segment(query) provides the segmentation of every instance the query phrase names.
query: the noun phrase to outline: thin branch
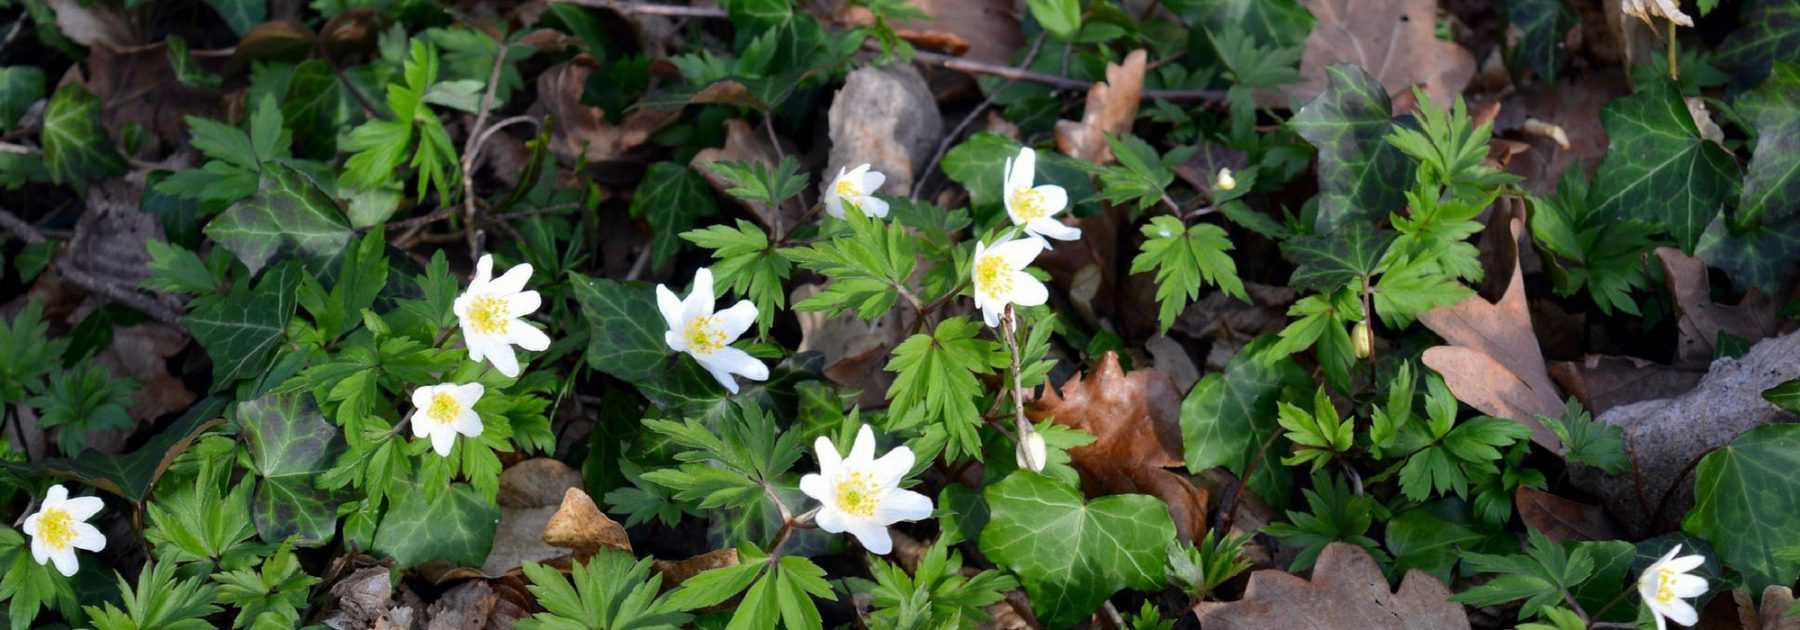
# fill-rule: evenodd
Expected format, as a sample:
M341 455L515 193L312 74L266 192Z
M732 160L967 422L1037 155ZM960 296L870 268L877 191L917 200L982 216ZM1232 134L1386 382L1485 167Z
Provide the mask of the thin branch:
M915 61L957 71L988 75L1043 84L1062 89L1075 90L1085 90L1093 86L1094 82L976 61L960 57L925 51L915 53ZM1143 99L1162 99L1174 101L1202 101L1223 104L1226 99L1225 91L1218 90L1190 89L1186 90L1147 90L1142 93Z
M729 14L722 8L659 4L644 2L629 2L618 0L555 0L559 3L589 7L609 9L625 15L654 15L658 16L721 19L727 18Z
M957 127L941 140L931 159L921 173L919 180L915 183L910 195L915 198L920 197L925 185L951 146L977 117L991 107L998 90L989 92L980 104L964 117ZM1029 67L1039 54L1047 33L1038 36L1018 67L1023 68Z
M501 75L510 47L502 42L494 58L484 96L481 102L476 119L463 148L461 166L466 238L472 260L479 257L479 244L477 236L475 219L476 207L473 189L473 165L482 141L488 137L483 131L492 108Z
M162 323L179 326L182 313L133 290L103 281L76 268L58 263L57 268L63 278L93 294L135 309ZM8 210L0 209L0 227L29 244L41 243L46 240L43 234L33 225L19 218Z

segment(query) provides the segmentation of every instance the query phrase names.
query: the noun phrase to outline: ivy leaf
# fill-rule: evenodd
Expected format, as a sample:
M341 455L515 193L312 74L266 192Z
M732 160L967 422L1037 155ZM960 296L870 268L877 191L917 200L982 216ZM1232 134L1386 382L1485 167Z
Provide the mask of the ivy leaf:
M941 424L952 438L945 456L953 461L964 454L980 457L982 440L975 430L981 426L980 412L975 403L984 390L976 375L994 372L985 359L993 344L978 338L982 326L980 322L962 317L953 317L943 321L929 334L915 334L895 348L893 357L883 368L898 375L885 394L890 402L889 412L893 428Z
M1202 2L1182 3L1188 7L1182 11L1190 20L1203 25L1212 32L1240 31L1250 34L1261 45L1282 48L1294 48L1302 46L1317 21L1307 9L1295 0L1207 0ZM1196 29L1190 34L1197 34L1200 29Z
M337 505L330 501L330 494L315 488L314 479L329 467L332 458L343 445L337 428L326 420L307 393L269 395L238 404L235 420L248 443L253 468L261 478L253 499L253 520L263 541L275 544L294 536L298 546L318 546L330 541L335 529Z
M268 4L265 0L206 0L207 4L217 11L220 16L237 36L242 37L253 27L266 21Z
M404 492L381 521L374 538L372 551L393 559L399 568L409 568L428 561L441 560L462 567L479 567L490 550L501 510L468 484L457 483L435 493L419 491ZM427 498L427 494L436 494L435 498Z
M629 283L603 278L590 278L571 271L569 276L575 297L590 327L589 343L585 356L591 367L629 382L636 382L650 377L660 366L670 351L664 339L666 328L656 304L653 288L645 283Z
M969 192L971 208L977 212L979 217L996 216L1002 209L1002 182L1005 161L1018 155L1022 145L1009 138L992 132L980 132L969 137L947 153L941 164L946 176L964 186ZM1076 160L1058 153L1039 151L1037 155L1037 183L1058 185L1064 188L1075 206L1089 205L1095 194L1091 178Z
M1326 68L1327 88L1295 114L1290 123L1298 134L1318 148L1319 211L1314 229L1324 236L1350 223L1373 223L1405 205L1404 193L1412 179L1413 163L1400 149L1385 140L1391 129L1391 103L1383 85L1358 66L1337 65Z
M45 165L55 183L82 185L96 180L121 174L125 169L125 162L115 150L100 121L100 100L78 84L70 84L59 88L46 107L40 140Z
M1722 561L1742 574L1745 587L1755 593L1770 585L1787 585L1800 577L1800 558L1781 551L1800 546L1800 481L1792 473L1800 464L1800 425L1778 424L1762 426L1740 435L1728 445L1705 455L1695 471L1696 504L1683 522L1683 531L1711 542Z
M1721 66L1731 71L1735 88L1747 89L1763 81L1778 60L1800 64L1800 2L1793 0L1758 0L1746 3L1740 15L1740 28L1725 37L1714 52Z
M295 67L280 105L281 112L305 155L320 157L334 155L336 147L336 131L339 125L349 123L352 108L357 107L344 92L341 84L328 63L312 58Z
M1674 238L1684 251L1692 253L1706 228L1736 189L1742 173L1730 152L1717 143L1703 139L1676 86L1665 80L1641 86L1638 93L1611 102L1602 112L1603 125L1612 144L1599 167L1589 194L1589 204L1595 214L1639 219L1660 227Z
M792 273L792 263L772 248L766 234L753 223L739 218L735 227L720 225L681 233L683 239L713 251L714 263L711 267L715 275L715 289L721 297L728 290L750 298L757 308L759 334L767 334L776 314L787 305L783 282Z
M698 218L715 215L717 210L710 186L702 176L684 164L667 161L651 164L630 206L630 215L647 221L652 231L650 246L653 264L660 267L671 260L680 247L680 234L693 228Z
M1577 21L1573 11L1560 0L1506 0L1505 12L1510 27L1518 30L1518 40L1507 53L1508 65L1516 76L1524 69L1532 70L1544 83L1554 83L1559 75L1562 62L1567 54L1564 48L1565 36Z
M1180 416L1185 462L1190 472L1198 473L1210 468L1223 467L1238 475L1243 475L1260 447L1279 432L1276 416L1276 404L1287 388L1303 392L1312 382L1307 372L1292 360L1270 351L1272 340L1267 337L1254 341L1232 358L1223 371L1209 374L1197 383L1181 403ZM1276 505L1285 503L1289 472L1286 467L1259 465L1248 481L1251 490ZM1279 453L1280 445L1270 444L1270 452Z
M1738 205L1736 221L1740 224L1772 224L1800 215L1800 65L1780 62L1765 82L1755 90L1740 97L1736 105L1738 111L1756 130L1756 147L1745 173L1742 194Z
M212 397L200 400L177 420L130 454L106 454L90 449L73 459L57 458L44 460L27 465L1 462L0 467L30 478L47 475L72 478L135 502L141 502L149 496L150 490L160 476L201 434L223 422L221 414L228 402L221 398Z
M1296 263L1296 268L1289 281L1293 288L1312 291L1334 291L1349 285L1354 280L1375 274L1385 251L1397 236L1393 231L1375 228L1367 223L1357 222L1327 233L1290 239L1282 245L1283 254Z
M183 325L206 350L213 361L213 389L217 391L240 379L259 377L268 367L277 344L284 338L287 325L296 309L296 290L302 273L294 263L275 267L263 275L252 292L239 289L223 299L199 301L199 306L182 320Z
M45 92L46 78L43 70L34 66L8 66L0 68L0 130L11 130L36 101L42 98Z
M1800 215L1773 225L1756 225L1743 228L1735 227L1730 221L1715 221L1701 238L1696 254L1709 265L1722 269L1738 284L1778 293L1793 276L1796 264L1800 262Z
M253 273L260 270L279 254L294 254L303 259L309 268L319 270L342 251L354 232L334 200L309 178L298 170L276 163L263 164L263 176L257 193L249 198L234 204L205 228L206 235L235 254Z
M1800 413L1800 379L1785 382L1762 393L1764 399L1792 413Z
M1141 229L1147 238L1140 253L1133 259L1130 270L1133 274L1155 270L1161 330L1166 333L1189 303L1196 298L1203 283L1213 283L1227 294L1248 302L1248 297L1238 276L1235 263L1227 253L1233 246L1224 230L1216 225L1200 224L1185 228L1181 220L1170 216L1157 216Z
M1021 578L1039 618L1048 625L1060 627L1080 623L1114 593L1120 589L1155 590L1162 588L1165 576L1165 548L1176 536L1166 504L1152 496L1133 494L1113 495L1086 502L1078 491L1041 474L1019 470L983 491L992 512L991 519L981 533L980 548L985 555Z

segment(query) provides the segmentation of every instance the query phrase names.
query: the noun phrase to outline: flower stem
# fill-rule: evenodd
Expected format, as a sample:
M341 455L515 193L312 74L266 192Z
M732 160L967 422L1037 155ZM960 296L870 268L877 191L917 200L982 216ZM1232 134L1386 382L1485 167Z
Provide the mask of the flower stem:
M1002 333L1010 355L1013 385L1012 396L1015 402L1015 441L1022 447L1027 436L1033 430L1027 418L1024 407L1024 388L1022 384L1021 365L1021 352L1016 336L1017 331L1014 311L1012 305L1008 305L1002 321ZM1027 461L1028 468L1041 468L1044 463ZM1029 456L1028 450L1021 450Z

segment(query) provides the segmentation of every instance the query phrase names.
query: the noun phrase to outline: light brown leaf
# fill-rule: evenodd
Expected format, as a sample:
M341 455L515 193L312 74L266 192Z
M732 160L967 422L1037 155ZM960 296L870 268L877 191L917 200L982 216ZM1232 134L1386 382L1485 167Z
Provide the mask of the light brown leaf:
M669 589L707 570L735 566L740 563L738 552L734 547L712 551L681 560L664 560L658 559L653 562L653 568L664 576L663 588Z
M830 316L820 312L795 312L802 337L796 352L820 351L824 360L824 375L835 384L862 391L860 403L866 407L881 405L896 374L882 369L891 351L907 334L916 316L911 309L897 308L872 321L865 321L851 312ZM822 285L806 284L796 287L790 295L790 304L798 302L822 290Z
M973 60L993 64L1010 65L1012 52L1026 45L1021 22L1011 0L911 0L911 4L926 14L928 18L896 21L892 25L902 38L917 45L940 50ZM844 2L833 18L846 26L872 26L874 21L873 14L863 7Z
M591 497L580 488L567 488L561 503L544 528L542 538L547 544L574 549L576 558L584 558L603 548L608 548L629 552L632 548L624 527L601 512Z
M559 461L549 458L535 458L511 465L501 475L498 502L501 507L501 515L492 546L478 574L469 570L447 570L435 573L427 578L436 583L470 577L496 577L517 571L524 562L561 563L572 557L585 557L592 554L593 549L578 546L614 540L604 537L606 530L604 524L587 520L599 511L580 487L582 481L579 473ZM550 540L550 528L559 527L557 540ZM579 499L585 499L591 514L582 509ZM580 494L572 507L569 494ZM623 529L617 531L618 540L624 538ZM599 518L611 522L602 513Z
M1490 303L1477 293L1452 306L1435 308L1420 315L1419 320L1451 344L1426 349L1422 362L1441 374L1456 398L1489 415L1510 418L1532 429L1532 441L1560 454L1563 449L1554 434L1534 418L1539 415L1559 417L1565 408L1551 381L1533 330L1516 250L1516 240L1525 227L1522 219L1511 217L1511 279L1500 303Z
M1752 288L1736 306L1713 303L1706 267L1703 262L1676 249L1664 247L1654 251L1664 268L1666 285L1679 313L1678 328L1680 332L1677 351L1677 363L1703 366L1712 363L1720 333L1726 333L1743 339L1752 344L1773 334L1777 331L1776 305L1757 289Z
M776 152L764 135L757 133L752 125L740 119L732 119L725 122L726 138L723 146L703 149L696 153L689 164L722 194L732 187L731 182L716 174L708 167L712 162L725 161L756 163L772 168L776 163ZM730 197L746 208L767 230L776 231L779 225L783 230L795 228L801 220L802 212L798 204L790 203L779 209L780 215L766 204Z
M532 107L535 112L555 117L556 123L550 147L553 152L566 159L582 157L591 162L603 162L618 159L628 151L647 142L653 134L678 118L679 110L640 108L627 113L618 125L608 122L603 109L584 105L581 100L587 79L597 68L597 62L585 54L570 61L551 67L537 77L538 102Z
M1114 157L1105 138L1105 134L1122 135L1130 131L1140 106L1146 69L1147 54L1142 48L1129 53L1121 64L1108 64L1106 68L1106 81L1093 84L1089 91L1084 112L1081 122L1060 120L1056 124L1056 139L1059 150L1067 155L1096 164L1104 164L1113 161Z
M1790 586L1770 585L1763 590L1761 607L1754 605L1747 591L1741 588L1731 591L1739 612L1740 627L1746 630L1800 630L1800 616L1785 614L1795 601Z
M1669 397L1692 389L1704 375L1704 371L1661 364L1635 357L1590 355L1579 362L1554 362L1550 368L1551 377L1568 394L1577 398L1590 413L1598 415L1614 407L1646 400Z
M129 19L111 4L78 0L48 0L47 4L55 12L56 28L73 41L87 47L102 46L117 50L129 47L133 41Z
M1448 601L1452 594L1437 578L1418 570L1408 571L1397 591L1391 592L1379 565L1360 547L1345 543L1330 543L1319 556L1310 582L1288 573L1272 569L1253 572L1243 598L1233 602L1201 602L1193 611L1205 630L1262 630L1274 628L1307 628L1315 630L1367 630L1377 628L1393 630L1450 630L1471 627L1461 605Z
M1515 492L1515 503L1523 523L1533 530L1537 530L1556 542L1617 539L1622 536L1616 525L1603 509L1598 506L1577 502L1546 492L1521 485Z
M1309 101L1325 88L1325 67L1336 64L1356 64L1362 66L1385 87L1391 96L1407 92L1416 85L1422 87L1441 108L1459 95L1474 75L1476 62L1472 54L1457 44L1436 38L1437 0L1394 0L1379 2L1364 0L1305 0L1301 1L1318 21L1305 43L1301 63L1302 82L1284 88L1283 93L1292 100Z

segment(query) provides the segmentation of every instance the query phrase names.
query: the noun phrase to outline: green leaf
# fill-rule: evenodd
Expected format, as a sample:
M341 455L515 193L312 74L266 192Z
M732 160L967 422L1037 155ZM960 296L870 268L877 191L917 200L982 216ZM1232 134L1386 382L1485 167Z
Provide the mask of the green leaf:
M1602 111L1602 121L1610 141L1608 152L1598 169L1589 194L1589 204L1599 216L1618 216L1643 220L1657 226L1672 236L1684 251L1693 252L1703 232L1737 189L1741 173L1735 160L1723 146L1703 139L1676 86L1667 80L1640 86L1638 93L1613 101Z
M235 254L254 274L279 255L297 255L312 269L320 270L341 252L354 233L336 202L308 177L297 170L280 164L271 163L263 165L263 176L258 191L251 197L234 204L205 228L206 235Z
M1231 359L1223 372L1208 374L1188 394L1181 405L1180 418L1186 464L1190 472L1197 474L1214 467L1223 467L1241 476L1264 444L1277 434L1276 403L1286 388L1309 389L1312 381L1305 370L1292 360L1270 352L1271 340L1264 338L1253 342ZM1278 505L1286 502L1288 470L1284 467L1259 464L1249 481L1249 487L1266 500ZM1271 444L1269 453L1279 453L1281 445Z
M303 546L321 545L330 540L335 530L336 508L328 493L315 489L313 481L329 467L333 456L343 445L337 428L326 420L306 393L268 395L256 400L240 403L236 410L236 422L246 440L254 469L263 479L255 491L253 518L259 534L265 542L276 543L298 535L297 544Z
M274 267L263 275L252 292L240 289L222 299L204 301L182 320L183 325L213 360L213 389L217 391L240 379L260 377L272 360L277 344L284 339L287 325L296 308L296 291L302 272L294 263Z
M1745 3L1740 15L1740 28L1724 37L1714 52L1721 66L1729 70L1733 77L1733 85L1738 89L1747 89L1760 83L1771 71L1776 62L1800 63L1800 0L1758 0Z
M914 334L896 347L884 370L896 373L896 378L885 394L890 402L889 415L903 426L941 425L951 437L946 456L953 461L964 454L979 456L981 441L976 431L982 423L976 403L984 390L976 374L991 374L992 370L985 358L992 344L977 337L983 327L980 322L962 317L952 317L939 323L930 334Z
M280 105L283 116L293 133L295 141L308 156L319 157L335 155L337 128L350 120L355 105L352 98L344 94L341 83L327 62L312 58L296 66Z
M1289 283L1298 289L1324 292L1335 291L1349 285L1356 279L1371 276L1379 270L1379 265L1384 253L1397 235L1390 230L1374 228L1365 223L1347 224L1341 229L1319 235L1296 237L1285 242L1282 247L1283 253L1297 264Z
M722 297L728 290L747 297L757 306L759 334L767 334L777 313L787 305L783 283L792 272L792 263L773 248L764 232L751 222L739 218L735 227L720 225L681 233L682 238L713 252L714 263L711 268L715 275L715 291Z
M1792 413L1800 413L1800 379L1785 382L1762 393L1764 399Z
M1443 519L1433 508L1436 504L1411 509L1396 515L1387 525L1384 538L1385 545L1395 556L1395 572L1402 572L1414 569L1422 570L1449 583L1452 569L1459 560L1462 549L1474 547L1487 537L1463 524Z
M1455 304L1473 294L1472 290L1458 282L1454 276L1445 274L1434 260L1414 258L1400 261L1388 267L1373 288L1373 306L1385 325L1396 329L1408 326L1419 314L1434 308Z
M1286 515L1290 523L1275 523L1266 527L1265 531L1285 544L1301 549L1289 567L1289 572L1299 572L1311 568L1319 555L1331 542L1344 542L1361 546L1380 562L1388 562L1388 556L1378 543L1366 535L1378 514L1385 517L1386 510L1370 496L1353 492L1349 483L1322 471L1312 474L1313 488L1302 491L1311 512L1287 511Z
M1655 245L1656 228L1646 223L1593 212L1588 205L1587 185L1579 168L1571 167L1563 177L1554 196L1547 198L1531 198L1530 228L1536 243L1557 256L1547 262L1559 295L1568 296L1585 286L1601 312L1609 314L1615 309L1633 315L1638 314L1638 308L1630 294L1650 287L1645 263L1646 255Z
M652 164L645 173L643 180L630 205L630 216L646 220L652 229L651 241L652 263L659 267L670 261L681 246L680 234L693 228L698 218L715 215L717 210L710 186L702 176L687 166L676 162L665 161Z
M161 240L146 240L145 245L150 258L150 275L144 282L144 287L156 291L202 295L216 292L220 286L220 281L194 251Z
M1327 89L1297 112L1290 123L1297 133L1319 149L1319 210L1314 230L1323 236L1352 223L1372 223L1405 205L1404 193L1412 180L1413 162L1399 148L1384 140L1391 130L1391 105L1385 87L1358 66L1338 65L1327 67Z
M253 27L267 21L268 0L206 0L207 4L217 11L219 15L237 36L243 36Z
M1026 0L1031 14L1044 29L1064 40L1071 39L1081 26L1081 8L1078 0Z
M569 278L576 299L590 327L589 343L585 356L591 367L629 382L635 382L649 377L659 368L670 351L664 339L667 326L658 310L653 287L643 283L629 283L603 278L592 278L571 272Z
M1715 221L1702 236L1696 254L1710 266L1718 267L1727 273L1735 283L1747 287L1757 287L1766 291L1779 292L1791 279L1800 260L1800 217L1791 217L1775 225L1756 225L1745 228L1735 227L1731 221Z
M1568 460L1592 466L1613 474L1621 474L1632 466L1624 448L1623 430L1620 426L1594 420L1574 396L1567 400L1567 409L1560 418L1538 416L1540 422L1550 428L1565 447L1564 457Z
M1750 122L1756 133L1756 148L1746 169L1742 192L1735 219L1739 224L1771 224L1800 215L1800 66L1781 62L1761 86L1739 98L1736 104L1738 113Z
M529 561L521 569L530 582L528 589L545 611L516 622L521 630L574 630L597 629L674 630L689 623L691 617L682 612L696 607L680 605L677 601L679 592L658 595L663 576L652 571L650 558L636 559L631 554L611 549L603 549L585 562L573 561L568 580L556 569ZM701 580L704 573L692 580Z
M151 561L141 568L135 588L121 575L117 575L119 592L122 598L123 610L110 602L84 608L98 630L204 630L215 627L204 619L221 610L214 603L216 588L200 577L179 579L178 563Z
M490 550L501 511L469 485L457 483L436 492L426 492L421 489L403 493L382 520L375 536L372 551L393 559L399 568L409 568L428 561L441 560L462 567L479 567Z
M949 151L942 160L942 169L946 176L964 186L969 192L970 205L978 217L997 216L1002 210L1002 189L1005 161L1017 157L1022 145L1009 138L992 132L981 132L971 136ZM1037 183L1058 185L1065 188L1072 205L1079 206L1096 195L1088 172L1081 168L1078 161L1058 153L1039 151L1037 155Z
M1758 593L1766 586L1788 584L1800 577L1800 558L1782 554L1781 550L1800 546L1800 479L1791 473L1800 467L1800 425L1780 424L1762 426L1738 436L1731 444L1711 452L1700 461L1695 473L1696 504L1683 522L1683 531L1713 543L1720 559L1743 575L1745 588Z
M45 91L45 75L43 70L34 66L0 66L0 130L12 130L22 117L36 101L43 98Z
M1 467L27 477L47 475L74 479L138 503L149 496L151 488L169 465L205 431L224 422L220 415L227 401L219 398L205 398L191 407L184 415L130 454L110 454L89 450L74 459L52 458L29 464L0 463Z
M186 40L179 36L171 35L165 41L166 55L169 63L178 81L185 86L201 89L216 89L224 83L222 77L199 66L190 53Z
M1198 0L1180 3L1188 8L1181 9L1183 14L1212 32L1242 31L1251 35L1260 45L1281 48L1293 48L1302 46L1316 21L1309 11L1296 0Z
M1086 503L1079 492L1044 475L1020 470L983 491L993 515L980 537L980 548L992 561L1020 576L1040 620L1051 626L1073 625L1084 620L1115 592L1122 589L1155 590L1162 587L1165 575L1164 550L1176 534L1165 503L1151 496L1131 494L1106 496Z
M1198 224L1184 228L1182 220L1169 216L1157 216L1141 229L1147 238L1140 252L1132 261L1130 272L1135 274L1155 270L1161 330L1166 333L1189 303L1197 298L1203 282L1217 285L1227 294L1248 301L1234 261L1227 253L1233 246L1224 230L1212 224Z
M1576 16L1569 6L1559 0L1507 0L1505 10L1509 28L1518 30L1517 40L1507 52L1508 65L1516 75L1526 68L1532 71L1545 83L1554 83L1559 75L1561 66L1567 54L1564 45L1566 34L1577 22Z
M123 173L126 165L123 159L115 150L100 121L100 100L78 84L69 84L58 89L46 108L40 140L45 164L54 182L61 184L84 185L93 181Z

